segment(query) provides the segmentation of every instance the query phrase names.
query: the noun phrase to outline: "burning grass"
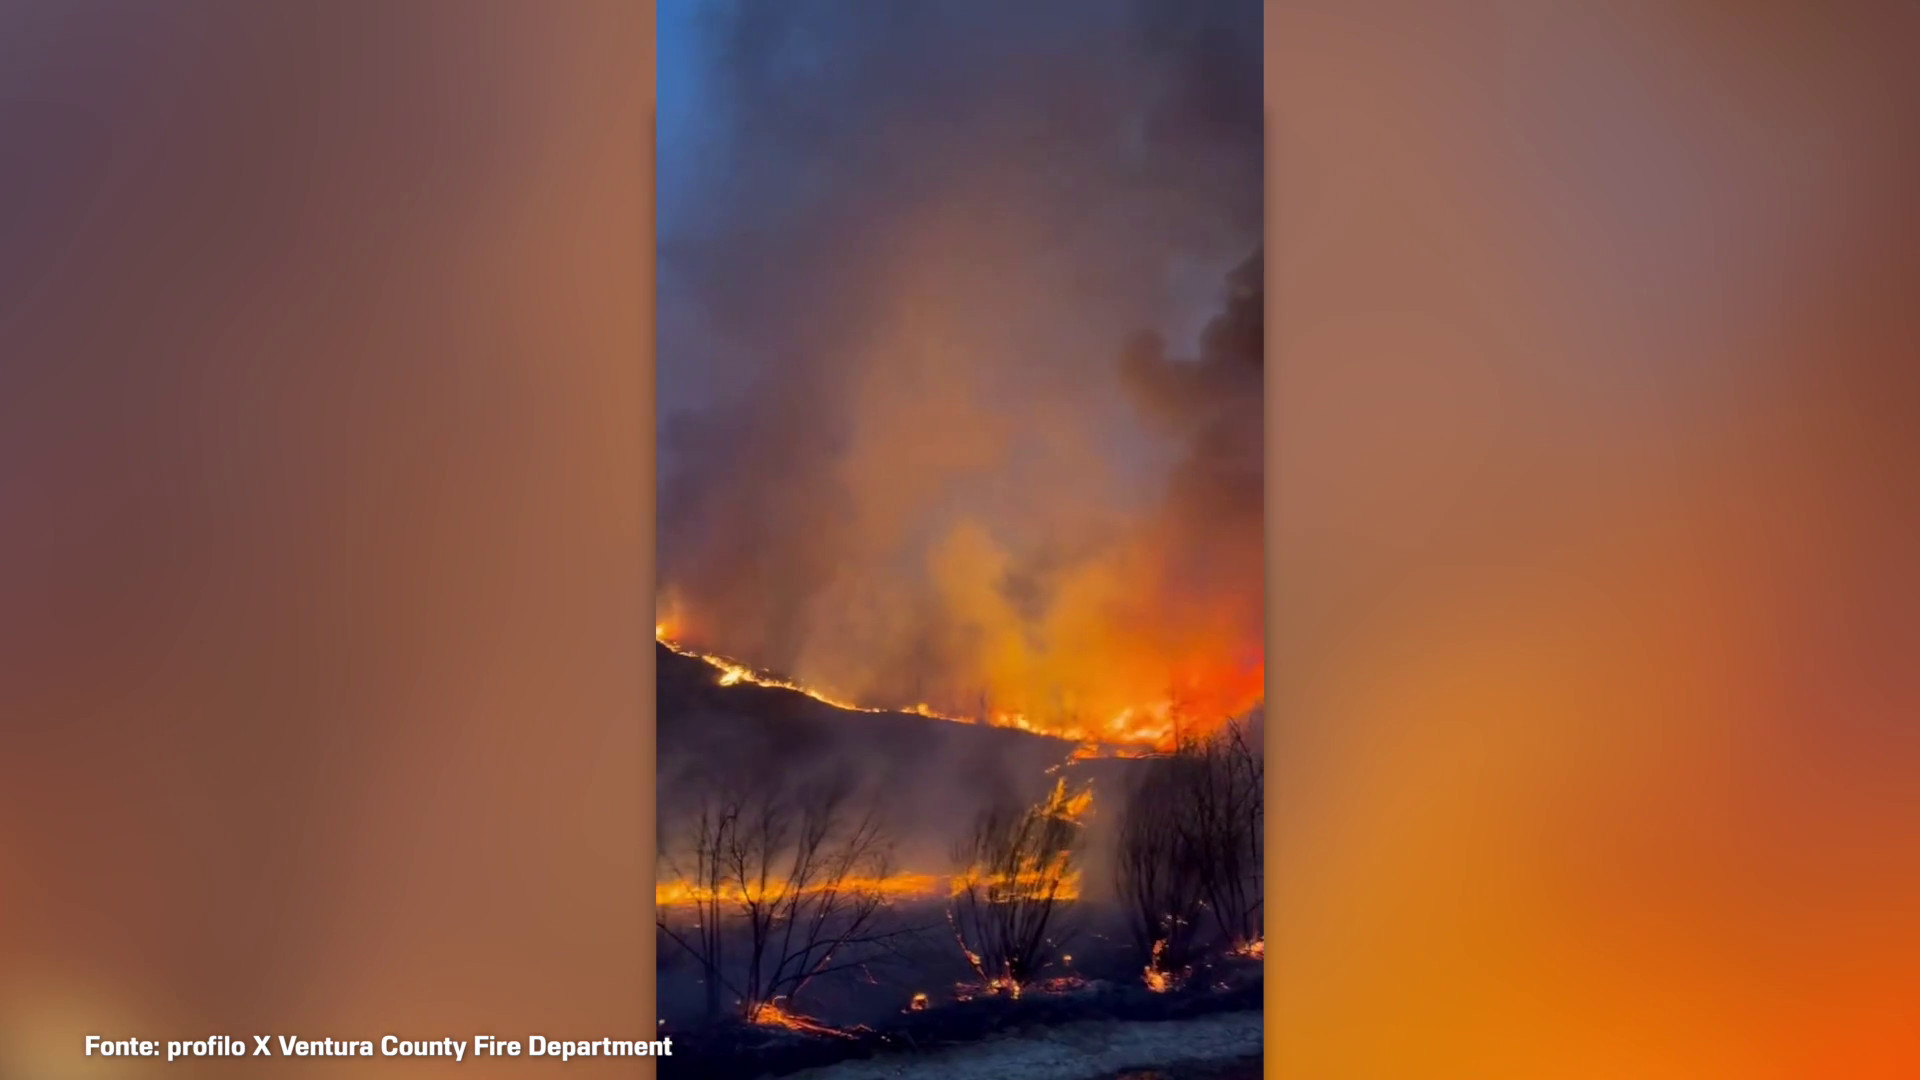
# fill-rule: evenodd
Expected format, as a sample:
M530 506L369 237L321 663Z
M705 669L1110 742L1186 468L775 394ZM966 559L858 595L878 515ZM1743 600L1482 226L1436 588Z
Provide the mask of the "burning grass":
M888 861L899 806L874 789L855 798L774 755L754 777L701 779L698 812L661 841L666 878L657 887L663 950L677 948L680 1013L690 1018L701 992L709 998L703 1029L732 1026L744 1046L877 1048L896 1032L916 1049L961 1038L964 1030L999 1031L1022 1015L1079 1018L1129 1011L1152 1017L1258 999L1260 791L1257 749L1229 727L1214 735L1183 738L1171 752L1143 744L1048 749L1054 764L1035 754L1015 777L985 776L980 812L947 873L899 872ZM662 642L718 673L704 686L765 686L797 692L831 707L873 713L783 680ZM1090 776L1121 797L1097 804ZM1116 861L1082 860L1093 840ZM1115 830L1088 833L1097 811ZM1092 757L1148 760L1077 764ZM744 701L778 704L781 698L747 695Z
M906 713L956 722L973 722L966 718L944 714L932 709L924 703L892 708L865 706L773 674L757 670L743 663L720 655L702 652L686 647L673 639L666 624L656 624L656 641L679 655L702 661L719 673L718 682L720 686L750 685L792 691L841 710L866 713Z
M1167 942L1163 939L1153 942L1147 966L1144 970L1144 983L1148 989L1156 993L1163 993L1173 988L1175 976L1164 968L1165 956Z
M773 1013L766 1022L682 1030L676 1033L676 1049L702 1061L701 1075L712 1080L754 1080L881 1054L921 1055L972 1046L1038 1030L1082 1025L1092 1022L1160 1024L1260 1009L1264 994L1256 978L1215 975L1158 994L1134 980L1109 980L1064 976L1034 980L1020 995L986 992L972 982L955 987L950 995L915 993L898 998L884 1016L875 1014L867 1025L836 1026L810 1016L791 1023L787 1014Z
M660 908L687 908L718 901L724 904L770 903L780 901L793 886L785 880L742 883L730 881L714 886L703 886L682 877L656 884L656 906ZM942 895L948 880L937 874L899 873L880 877L854 877L838 880L805 882L797 887L803 895L818 895L831 891L878 895L891 902L919 900Z
M948 916L956 940L985 992L1020 996L1025 986L1054 960L1067 930L1062 921L1080 895L1081 873L1076 863L1084 839L1083 826L1094 802L1091 786L1074 791L1062 776L1040 803L1025 808L1003 802L989 805L976 820L972 838L955 849L956 860L965 868L956 876Z
M676 639L669 623L656 623L656 642L679 655L702 662L715 671L720 686L748 685L790 691L843 711L873 714L903 713L956 723L978 723L1076 742L1073 758L1138 757L1175 746L1180 741L1182 708L1174 698L1125 707L1102 721L1087 723L1062 718L1040 723L1021 711L986 709L976 716L938 710L923 702L886 707L861 704L844 697L752 666L728 657L691 648Z
M753 1009L748 1023L763 1027L780 1029L810 1035L849 1039L856 1038L863 1028L843 1029L831 1026L809 1017L790 1012L779 1003L770 1001L762 1003Z

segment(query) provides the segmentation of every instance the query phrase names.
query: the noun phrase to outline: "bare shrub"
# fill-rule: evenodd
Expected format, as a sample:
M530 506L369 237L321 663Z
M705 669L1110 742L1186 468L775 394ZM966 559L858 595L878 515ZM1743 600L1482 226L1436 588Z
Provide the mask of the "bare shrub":
M726 992L736 999L742 1019L752 1022L777 1014L815 979L866 965L887 954L905 930L884 925L891 851L875 811L854 806L852 785L843 778L797 786L768 783L735 786L728 793L708 796L677 843L661 842L662 867L675 895L663 896L657 919L658 931L698 965L705 983L708 1018L721 1016ZM673 916L691 917L690 927Z
M1007 797L996 798L977 817L970 837L956 847L949 917L962 950L984 987L1018 995L1023 987L1053 960L1065 938L1062 916L1067 905L1079 897L1080 875L1075 863L1082 841L1081 819L1092 803L1091 788L1070 791L1062 779L1041 802L1027 807Z
M1204 916L1208 891L1206 853L1187 811L1191 793L1199 784L1204 763L1193 754L1175 754L1149 761L1128 794L1118 831L1115 867L1116 892L1126 914L1131 935L1152 971L1179 970L1188 964Z
M1206 782L1202 787L1205 797L1197 800L1200 816L1200 835L1205 839L1208 904L1227 943L1237 950L1263 938L1264 894L1264 761L1260 747L1254 744L1247 724L1231 724L1202 743Z
M1146 960L1149 982L1159 972L1178 970L1186 964L1208 919L1224 945L1245 950L1261 939L1264 892L1264 769L1262 757L1245 724L1230 724L1210 736L1185 738L1173 752L1149 760L1127 800L1119 828L1116 883L1135 943Z

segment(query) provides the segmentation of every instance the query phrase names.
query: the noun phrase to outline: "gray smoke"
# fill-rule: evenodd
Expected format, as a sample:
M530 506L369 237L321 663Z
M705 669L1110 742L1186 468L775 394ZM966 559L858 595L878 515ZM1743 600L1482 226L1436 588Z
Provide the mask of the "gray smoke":
M1207 614L1206 637L1228 621L1251 627L1235 649L1259 651L1260 409L1258 255L1261 214L1260 8L1256 2L837 2L801 0L778 4L662 5L660 394L663 414L659 551L663 605L686 640L865 699L958 707L987 694L1034 710L1088 703L1097 670L1154 650L1080 628L1123 615L1177 627L1184 607Z

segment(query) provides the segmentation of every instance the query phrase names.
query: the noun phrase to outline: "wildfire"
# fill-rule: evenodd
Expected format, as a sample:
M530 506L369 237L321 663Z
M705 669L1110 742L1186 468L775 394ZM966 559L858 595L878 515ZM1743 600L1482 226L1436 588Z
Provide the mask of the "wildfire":
M1080 976L1064 975L1035 980L1025 986L1011 979L1002 977L957 984L954 989L954 1001L969 1002L985 997L1005 997L1012 1000L1020 1000L1025 994L1058 995L1070 995L1085 992L1094 985ZM924 1006L914 1005L909 1007L916 1010Z
M1249 958L1264 958L1264 938L1255 938L1237 946L1231 950L1232 955Z
M972 871L949 878L949 894L957 896L971 889L985 886L989 903L1009 902L1021 898L1043 896L1050 892L1053 899L1064 902L1079 900L1082 874L1078 870L1063 867L1064 858L1045 865L1025 868L1014 874L986 874Z
M786 883L769 881L765 886L744 887L732 882L717 890L682 880L656 883L656 905L661 908L692 905L718 899L726 903L778 901L785 893ZM938 875L902 873L882 878L846 878L809 886L801 891L807 894L834 891L856 894L878 893L890 900L927 899L941 894L944 878Z
M905 713L956 723L980 723L1063 739L1079 744L1072 755L1076 759L1139 756L1172 746L1179 734L1180 716L1189 709L1173 698L1125 708L1102 721L1090 724L1067 721L1038 723L1019 710L990 710L980 717L944 712L924 703L890 707L865 705L772 673L758 670L737 660L687 647L677 640L672 622L656 622L656 641L678 655L701 661L719 673L719 686L751 685L795 692L837 709L874 714Z
M1175 981L1173 974L1162 969L1163 955L1167 944L1165 940L1154 941L1148 964L1144 970L1144 982L1148 989L1155 993L1164 993L1173 988Z
M957 984L954 990L954 1000L962 1002L973 1001L980 997L993 997L1004 996L1014 1000L1020 1000L1024 989L1017 981L1003 977L994 977L983 981Z
M1011 872L973 867L948 879L950 893L955 896L984 887L988 903L1010 902L1017 899L1049 897L1057 901L1074 901L1080 899L1082 878L1080 870L1071 866L1071 852L1062 851L1028 859ZM1037 808L1039 814L1073 824L1082 824L1092 808L1094 795L1091 784L1076 790L1069 790L1065 777L1061 777Z
M756 1008L750 1022L760 1026L773 1027L803 1033L852 1039L856 1037L853 1032L829 1026L807 1017L787 1011L776 1002L766 1002Z
M1031 859L1011 873L972 869L948 876L905 872L881 878L844 878L823 881L805 888L803 893L840 892L851 894L879 894L890 901L929 900L943 895L956 896L984 886L991 903L1049 895L1054 901L1071 902L1081 898L1081 871L1070 866L1070 854L1062 851L1041 859ZM760 903L780 900L789 886L779 880L745 887L735 880L717 888L678 879L656 883L656 907L663 908L692 905L717 900L727 903ZM1071 790L1062 776L1037 808L1041 814L1074 824L1082 823L1093 808L1094 794L1091 784Z
M841 710L871 713L905 712L943 720L967 722L964 718L940 713L921 703L900 708L883 708L861 705L769 673L758 671L740 662L715 654L704 653L684 647L670 637L668 624L656 623L656 641L679 655L702 661L720 673L719 686L732 686L745 684L796 692Z
M1069 975L1067 976L1055 976L1040 980L1033 986L1036 991L1047 994L1060 995L1073 994L1088 990L1091 985L1085 978Z
M1046 811L1049 815L1074 823L1081 823L1093 807L1093 791L1090 784L1071 794L1067 791L1065 778L1058 779L1046 805Z

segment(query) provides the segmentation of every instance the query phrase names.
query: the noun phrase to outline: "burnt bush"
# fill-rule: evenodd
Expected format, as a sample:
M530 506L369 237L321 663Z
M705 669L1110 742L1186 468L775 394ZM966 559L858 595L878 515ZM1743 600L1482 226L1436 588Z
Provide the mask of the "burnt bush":
M1148 974L1183 971L1193 960L1197 946L1208 938L1229 948L1246 950L1261 940L1264 891L1264 768L1259 748L1246 725L1230 724L1212 735L1186 739L1173 751L1146 761L1134 780L1121 813L1114 864L1116 892L1128 915L1129 929Z

